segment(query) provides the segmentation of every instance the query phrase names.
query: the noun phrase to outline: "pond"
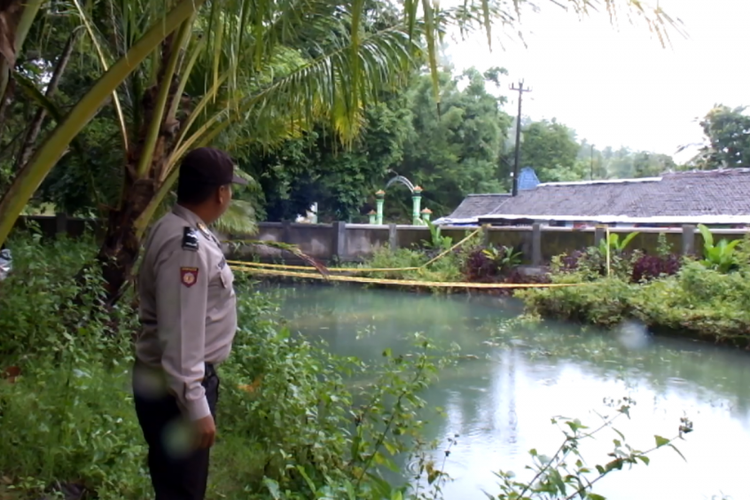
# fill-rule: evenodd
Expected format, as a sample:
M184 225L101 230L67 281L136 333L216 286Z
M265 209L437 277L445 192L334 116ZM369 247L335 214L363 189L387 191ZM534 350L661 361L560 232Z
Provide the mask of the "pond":
M586 331L579 326L550 323L531 328L503 328L504 321L517 315L521 307L514 300L462 295L443 297L347 287L300 286L280 289L284 314L293 330L308 336L325 339L334 353L370 358L377 356L386 348L406 349L408 333L422 332L439 342L458 342L467 358L441 373L440 380L423 394L430 408L443 407L448 417L432 417L425 437L446 443L455 434L460 435L445 463L445 471L454 479L443 488L447 500L486 499L485 491L498 494L496 471L511 470L523 477L524 467L530 463L530 448L552 456L562 441L562 432L550 420L556 416L578 418L592 426L601 421L595 412L612 414L604 399L629 397L635 401L630 420L622 416L614 425L634 448L644 450L654 447L654 435L676 436L681 417L686 416L694 423L694 431L676 444L686 461L671 449L661 448L651 455L651 464L613 473L598 484L596 492L612 500L636 499L645 500L750 499L746 478L750 440L750 358L746 353L691 341L650 337L639 325L625 325L614 332ZM584 450L588 465L606 464L615 433L604 434ZM434 451L438 464L442 463L443 448Z

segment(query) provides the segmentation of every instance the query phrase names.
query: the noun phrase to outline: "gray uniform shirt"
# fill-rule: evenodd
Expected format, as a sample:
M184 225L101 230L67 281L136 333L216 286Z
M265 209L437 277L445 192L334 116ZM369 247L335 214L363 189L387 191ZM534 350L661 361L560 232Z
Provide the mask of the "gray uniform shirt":
M237 326L236 309L236 298L233 288L233 275L225 259L218 240L207 228L197 215L182 206L176 205L171 212L157 222L149 233L139 274L140 319L142 327L135 346L137 360L150 367L164 372L168 389L176 398L182 412L193 421L211 415L201 382L204 377L204 363L220 363L228 357Z

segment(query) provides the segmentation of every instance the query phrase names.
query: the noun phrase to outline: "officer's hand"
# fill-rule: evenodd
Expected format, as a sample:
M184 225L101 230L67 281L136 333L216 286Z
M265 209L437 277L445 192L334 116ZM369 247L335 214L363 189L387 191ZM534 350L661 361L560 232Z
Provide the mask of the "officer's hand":
M199 448L209 448L214 444L216 432L215 422L212 416L209 415L194 422L196 433L197 444Z

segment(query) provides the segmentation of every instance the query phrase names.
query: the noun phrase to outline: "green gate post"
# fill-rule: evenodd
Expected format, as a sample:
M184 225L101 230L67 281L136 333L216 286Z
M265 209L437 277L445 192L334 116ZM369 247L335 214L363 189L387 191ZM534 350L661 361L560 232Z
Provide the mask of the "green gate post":
M369 219L369 223L370 225L374 225L376 222L377 213L373 210L372 210L368 213Z
M413 191L412 195L413 205L413 225L420 225L420 215L421 195L423 190L420 186L416 186Z
M421 211L422 219L423 221L428 222L429 222L431 217L432 211L428 208L426 208Z
M376 222L377 225L383 225L383 209L385 192L382 189L375 192L376 198L377 211Z

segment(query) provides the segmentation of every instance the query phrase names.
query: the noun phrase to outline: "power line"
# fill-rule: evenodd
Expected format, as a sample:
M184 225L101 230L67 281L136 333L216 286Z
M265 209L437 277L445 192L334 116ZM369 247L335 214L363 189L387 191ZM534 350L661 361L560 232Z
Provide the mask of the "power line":
M515 84L511 84L510 89L519 92L518 105L518 110L516 130L515 153L514 171L513 175L512 196L517 196L518 190L519 162L520 164L520 143L521 123L522 101L523 92L532 92L529 87L524 88L524 81L520 80L518 88Z

